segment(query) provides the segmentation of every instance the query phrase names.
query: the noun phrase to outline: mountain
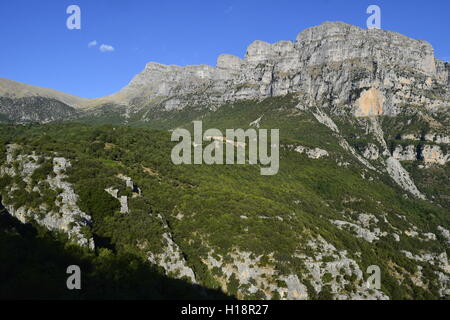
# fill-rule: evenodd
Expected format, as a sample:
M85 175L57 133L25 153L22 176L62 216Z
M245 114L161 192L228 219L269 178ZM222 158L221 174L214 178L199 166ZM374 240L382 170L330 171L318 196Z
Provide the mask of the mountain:
M272 44L256 40L248 47L244 59L229 55L219 55L216 68L204 65L181 67L149 63L143 72L136 76L129 85L116 94L110 97L111 101L119 101L134 106L156 102L168 110L198 103L206 103L210 106L238 100L280 96L290 93L304 93L304 105L310 105L327 103L329 107L340 108L339 112L351 111L360 117L375 114L397 115L401 104L427 104L429 109L448 105L449 75L450 65L435 58L433 49L429 43L411 39L396 33L376 29L366 30L342 23L325 23L319 26L308 29L299 34L295 42L283 41ZM383 110L369 110L366 103L373 98L383 102Z
M87 116L106 114L116 113L123 123L149 121L155 109L169 111L195 105L213 108L225 103L248 99L258 99L295 93L300 95L305 106L318 104L332 109L336 113L350 113L357 116L386 115L399 115L404 105L423 106L429 111L448 107L450 80L450 63L435 58L433 48L428 42L412 39L397 33L378 29L365 29L339 22L327 22L321 25L304 30L297 37L296 41L282 41L272 44L257 40L248 47L244 58L224 54L218 57L216 67L205 65L180 67L163 65L152 62L124 88L116 94L98 99L85 99L5 80L0 81L0 96L17 98L36 96L51 98L76 109L88 109ZM9 115L6 110L2 114Z
M92 100L81 100L31 87L15 86L8 90L2 81L0 109L7 124L0 125L0 193L5 212L45 234L47 230L68 248L74 246L92 260L89 296L95 295L101 267L120 265L126 270L140 263L164 277L181 279L190 284L242 299L443 299L450 295L450 185L450 131L450 65L435 58L431 44L385 30L366 30L342 23L327 23L301 31L295 42L283 41L273 44L257 41L250 45L244 58L221 55L216 66L166 66L151 62L123 90L110 96ZM174 165L170 157L173 146L170 130L181 127L193 131L193 120L201 120L204 128L280 129L280 162L278 175L260 176L260 164L247 161L245 165ZM374 265L381 271L381 286L368 288L366 282ZM10 273L24 257L17 257L4 266ZM0 227L0 236L9 240L15 230ZM14 252L14 242L8 240L6 252ZM124 267L124 259L136 262ZM38 271L31 269L32 277L39 277ZM197 288L205 296L218 297ZM10 281L1 288L8 293ZM145 292L134 282L137 292Z

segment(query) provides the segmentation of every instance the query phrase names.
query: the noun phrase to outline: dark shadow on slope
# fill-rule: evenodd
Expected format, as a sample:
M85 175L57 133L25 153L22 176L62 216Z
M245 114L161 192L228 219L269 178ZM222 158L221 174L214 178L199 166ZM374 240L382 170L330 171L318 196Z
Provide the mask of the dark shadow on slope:
M175 300L192 299L234 299L217 290L212 290L180 280L167 278L141 259L132 255L115 255L107 251L103 251L96 255L89 250L57 240L53 234L30 224L24 224L8 214L3 206L0 207L0 299L141 299ZM66 286L67 277L71 276L66 272L68 265L78 265L81 269L81 290L68 290Z
M115 253L116 251L116 249L114 245L109 237L102 237L94 233L93 235L93 239L97 249L102 248L106 248L110 250Z

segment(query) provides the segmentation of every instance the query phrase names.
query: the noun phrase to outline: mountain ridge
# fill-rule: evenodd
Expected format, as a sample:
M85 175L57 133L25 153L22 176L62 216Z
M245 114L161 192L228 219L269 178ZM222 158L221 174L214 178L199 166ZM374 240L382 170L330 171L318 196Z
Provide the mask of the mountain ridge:
M448 64L436 59L430 44L384 31L369 31L341 23L327 23L301 32L297 42L283 41L271 44L257 40L250 45L243 59L229 55L219 55L217 66L166 66L152 62L115 97L91 101L88 109L80 110L49 97L0 98L0 112L5 123L0 125L0 202L9 214L24 222L63 236L72 245L84 250L101 264L114 265L115 258L134 256L163 275L224 292L240 299L444 299L450 296L450 153ZM175 165L170 158L175 143L171 138L171 130L179 127L193 131L193 121L202 121L203 128L230 129L279 129L279 172L272 176L260 176L260 164L249 160L241 165ZM367 275L373 265L381 271L381 285L368 289ZM217 136L214 145L227 144L227 140ZM16 270L14 263L7 260L7 270ZM11 231L0 228L0 236Z
M31 85L24 83L16 81L3 78L0 78L0 97L14 98L35 97L37 96L50 98L61 101L63 103L75 108L81 108L91 99L76 96L52 89Z
M329 90L307 73L316 72L324 76L330 72L334 72L333 68L310 70L325 64L329 65L349 62L348 68L356 68L358 72L381 72L373 69L375 64L387 63L386 68L402 67L417 71L423 75L429 87L442 85L445 92L445 99L449 99L450 77L450 64L434 57L434 48L425 40L416 40L392 31L373 29L365 29L341 22L326 22L320 25L308 28L300 32L294 41L279 41L272 44L257 40L248 46L244 59L224 53L218 57L216 66L204 65L191 65L187 66L165 65L155 62L149 62L141 73L133 77L129 84L114 94L94 99L81 98L53 90L36 87L0 78L0 97L19 98L26 96L40 96L55 99L71 107L84 111L99 109L106 104L115 104L126 108L151 103L153 99L159 104L163 98L163 105L168 110L185 107L189 103L201 103L218 104L243 99L262 98L296 92L305 91L313 103L323 92ZM366 79L357 86L368 89L396 90L392 83L397 80L409 81L389 74L390 70L385 70L383 74L372 76L365 74ZM335 103L343 103L351 93L351 88L339 88L342 96ZM337 82L342 75L337 75L326 81ZM197 101L190 100L189 95L197 95ZM350 62L359 59L360 63L356 66ZM402 45L405 49L403 54L400 50ZM258 69L262 63L267 67ZM387 97L388 100L397 99L402 99ZM431 105L437 102L430 100ZM351 47L344 44L352 43Z

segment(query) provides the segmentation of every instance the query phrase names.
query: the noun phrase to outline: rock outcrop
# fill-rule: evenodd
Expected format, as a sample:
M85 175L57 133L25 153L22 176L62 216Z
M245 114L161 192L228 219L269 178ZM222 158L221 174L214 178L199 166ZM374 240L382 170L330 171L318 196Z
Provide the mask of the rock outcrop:
M369 143L365 149L363 153L363 155L366 159L371 160L377 160L379 157L379 151L378 147L374 144L373 143Z
M329 153L325 150L318 148L317 147L313 149L302 146L297 146L295 149L296 152L306 154L309 158L314 159L318 159L324 157L328 157L329 155Z
M188 266L183 254L179 246L173 241L169 226L163 216L159 215L157 216L161 221L163 225L165 231L162 236L163 246L163 253L158 253L148 252L148 259L151 263L159 266L163 268L167 274L169 274L177 278L187 278L192 283L196 283L195 275L191 267Z
M344 110L349 108L356 116L367 117L384 114L393 115L397 114L403 104L425 104L429 108L444 105L448 107L448 69L442 61L435 59L433 47L427 42L412 39L394 32L379 30L367 30L340 22L328 22L321 25L307 29L299 34L295 42L283 41L272 44L261 41L255 41L249 46L243 59L229 55L219 55L216 67L204 65L180 67L163 65L152 62L123 89L118 93L109 97L111 101L135 105L147 102L164 106L168 110L184 107L189 104L203 104L216 105L241 99L258 99L298 92L305 92L305 104L321 103L327 105L339 106Z
M60 231L67 234L71 240L82 246L85 246L94 249L94 242L92 237L88 236L83 231L84 228L89 228L91 224L91 217L81 210L78 206L78 196L74 191L72 185L66 181L66 170L71 166L70 161L62 157L56 157L45 159L53 164L52 174L47 176L45 180L39 181L37 185L32 186L32 176L35 170L41 167L39 163L40 157L34 155L20 154L20 146L11 144L7 146L6 165L0 168L0 176L20 177L26 184L29 191L35 192L42 196L45 188L48 188L54 192L59 193L53 203L41 203L39 207L23 206L18 207L14 204L16 200L12 193L18 186L12 185L9 193L2 195L8 197L8 203L3 203L8 212L24 223L33 220L50 230ZM17 169L10 166L16 163Z
M8 114L7 120L15 122L46 122L84 115L96 117L102 112L119 115L119 119L145 125L145 121L166 119L185 121L182 125L192 120L178 116L177 112L186 107L195 107L195 112L181 112L182 116L211 119L216 123L236 124L256 128L287 124L283 133L289 133L282 146L294 154L294 160L317 164L317 170L300 169L298 177L306 178L308 185L289 172L281 192L286 193L286 204L277 205L265 189L256 197L258 205L246 208L244 202L218 221L234 222L245 232L255 232L246 238L242 232L232 238L228 233L217 244L212 241L216 231L205 228L198 233L194 228L214 220L196 220L197 211L203 214L204 208L187 206L190 195L215 195L216 189L204 194L201 187L184 194L184 178L174 183L183 200L173 207L158 204L168 197L143 195L131 178L123 174L116 175L99 189L110 194L109 201L119 201L121 214L114 217L129 222L150 216L158 232L150 231L129 246L140 249L149 262L161 268L170 277L187 279L191 283L215 281L214 285L243 298L254 297L292 299L309 299L325 293L336 299L388 299L386 288L367 290L365 265L372 257L363 259L369 247L378 245L391 252L407 249L401 255L420 264L412 273L394 266L391 275L399 274L402 281L407 276L417 286L428 289L431 272L421 264L433 265L441 297L449 293L449 275L448 258L437 243L450 244L450 235L445 219L438 220L442 228L427 222L413 226L408 215L413 204L401 208L403 200L391 210L390 203L397 191L406 198L410 195L430 202L423 208L432 208L442 198L442 207L430 211L434 218L444 209L446 197L426 183L446 183L425 175L445 171L450 156L447 152L449 141L447 111L450 104L449 64L436 59L430 44L384 30L367 30L341 23L326 23L301 32L295 41L281 41L274 44L258 41L252 42L243 58L220 54L216 66L168 66L152 62L121 91L111 96L88 102L55 95L45 96L18 92L3 96L0 82L0 113ZM56 155L43 159L51 161L52 172L36 184L31 178L42 159L35 154L20 154L16 145L8 145L6 163L0 167L0 176L20 177L25 182L12 182L2 194L6 208L23 222L31 219L51 230L63 231L78 244L94 248L88 231L92 219L77 206L77 196L64 175L71 162ZM113 170L127 170L141 182L143 190L158 191L159 185L165 188L174 177L145 161L140 164L147 176L138 176L139 164L126 169L132 154L119 138L115 150L112 143L91 141L87 145L105 146L105 160L111 160L109 153L125 161ZM40 194L47 187L59 195L52 203L35 206L14 206L13 192L20 188ZM289 236L289 241L261 248L246 243L255 236L274 235L273 230ZM258 103L251 102L248 109L223 122L224 112L247 103L225 104L245 99L260 100L281 96ZM422 170L423 179L409 169L417 166L401 161L418 161L437 170ZM245 148L246 144L218 136L206 136L210 140ZM402 190L392 189L393 183L383 186L389 176ZM240 190L239 198L254 189L250 182L248 188ZM274 207L266 212L265 204L273 201ZM417 214L411 221L425 222ZM355 248L365 248L364 252L350 252ZM91 107L87 112L78 103ZM282 153L282 162L291 160ZM417 243L425 244L416 249L412 246ZM270 223L266 231L263 221ZM386 266L396 261L386 261Z
M398 160L393 157L391 157L386 160L387 170L392 179L403 189L409 192L418 198L425 199L425 197L418 189L412 180L408 172L403 168Z
M293 93L301 94L304 106L319 105L332 109L336 114L351 113L358 117L372 117L380 115L396 115L406 106L422 105L431 110L438 108L448 108L450 99L449 64L435 58L433 47L426 41L415 40L394 32L375 29L368 30L340 22L327 22L300 32L295 41L281 41L271 44L261 41L255 41L249 45L243 58L225 54L218 57L216 66L202 65L184 66L164 65L151 61L140 74L136 75L128 85L115 94L97 99L82 99L54 91L0 79L0 112L13 122L43 122L101 114L103 112L119 112L125 122L143 108L162 108L167 111L182 109L190 104L213 109L227 102L245 99L261 99ZM35 99L43 99L45 108L37 109ZM148 120L145 112L139 116L142 121Z
M421 160L427 165L431 165L435 164L440 165L444 165L450 161L450 154L445 154L441 147L437 145L429 145L419 146L409 145L404 147L400 145L394 149L392 156L396 159L400 161L416 161Z
M394 158L400 161L413 161L417 160L417 153L416 148L414 145L410 145L405 147L399 146L396 147L392 154Z
M307 245L314 253L314 258L301 254L295 255L303 261L310 276L311 284L314 288L316 292L321 292L324 286L330 286L331 290L337 300L353 299L360 300L387 300L389 299L380 289L368 290L367 284L364 280L364 273L356 262L356 261L348 257L348 252L339 250L320 236L316 239L310 240ZM355 286L355 290L346 293L344 287L350 282L345 280L346 276L354 277L359 284ZM342 280L338 281L339 277Z
M254 255L250 252L244 252L237 250L230 254L229 262L225 262L221 256L210 253L205 263L210 269L217 268L221 270L221 275L218 279L224 290L228 290L227 286L233 278L239 283L237 290L238 296L245 296L259 293L267 299L273 298L277 294L281 299L296 300L304 300L308 299L308 294L307 287L300 281L298 276L294 274L284 275L280 275L274 268L269 265L262 265L261 260L262 256L256 257L251 257ZM281 286L277 283L277 278L286 284Z
M421 155L423 159L423 161L427 164L435 164L444 165L448 162L450 161L450 154L444 154L440 146L433 145L435 146L425 145L421 151Z
M425 106L429 111L450 106L449 64L435 58L432 46L426 41L415 40L394 32L375 29L368 30L340 22L327 22L300 32L295 41L281 41L271 44L261 41L255 41L249 45L243 58L225 54L218 57L216 66L202 65L184 66L164 65L151 61L140 74L136 75L128 85L115 94L97 99L83 99L44 89L0 79L0 114L4 114L12 122L45 122L87 116L98 116L105 112L119 112L125 124L132 115L137 115L141 121L148 121L148 112L138 113L142 109L162 108L167 111L178 110L190 105L214 109L225 103L245 99L260 99L292 93L301 94L304 106L319 105L330 109L337 114L352 114L358 117L375 117L381 115L398 115L405 106ZM36 108L36 99L46 99L41 103L45 108Z

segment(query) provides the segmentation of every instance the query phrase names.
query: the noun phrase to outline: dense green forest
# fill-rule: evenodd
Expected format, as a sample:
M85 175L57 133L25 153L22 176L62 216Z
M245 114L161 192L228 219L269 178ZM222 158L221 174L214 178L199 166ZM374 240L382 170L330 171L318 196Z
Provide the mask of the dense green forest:
M220 293L225 286L218 279L223 278L223 270L209 268L204 261L211 253L231 262L230 253L236 250L251 252L254 257L264 257L261 263L274 268L281 275L307 273L304 264L293 252L313 255L306 243L318 235L340 250L344 250L364 269L373 264L379 265L383 271L382 290L392 298L439 298L438 287L431 280L428 291L414 285L406 278L400 287L394 273L399 270L415 274L419 265L423 274L433 274L439 267L423 262L413 262L399 251L450 253L442 238L425 242L413 237L402 237L398 242L388 235L373 243L369 243L329 222L364 212L378 217L380 228L406 230L413 224L424 233L435 232L437 226L450 226L448 208L425 201L403 196L398 187L384 174L368 171L349 154L343 152L335 135L330 134L329 129L317 123L311 115L292 108L291 97L255 104L243 102L237 106L226 106L213 115L203 114L204 126L222 129L233 127L248 128L250 122L265 114L262 128L281 127L280 172L274 176L260 176L258 164L212 166L204 165L173 165L169 156L175 143L170 141L170 131L115 125L93 125L73 123L38 125L0 125L0 165L6 166L6 146L13 143L21 147L17 153L40 156L40 166L31 177L31 186L53 173L50 159L55 156L67 158L73 165L65 172L79 197L78 204L81 210L92 217L92 224L82 232L95 240L95 251L73 245L63 234L48 233L34 223L21 225L2 214L0 227L1 267L0 296L7 297L115 298L183 298L194 297L215 298L237 295L239 285L230 280L226 285L227 295ZM200 285L211 290L206 292L192 286L188 279L174 280L175 274L164 276L164 270L148 263L148 252L161 253L165 250L162 235L169 230ZM29 190L19 178L4 175L0 179L0 192L4 206L37 208L44 203L53 209L59 191L48 188L45 197ZM79 264L87 271L86 290L72 293L65 290L65 267L71 264ZM291 144L325 148L330 154L329 158L313 159L292 150ZM111 187L119 189L119 196L128 196L129 214L120 214L120 203L104 191ZM118 175L130 176L141 192L138 197L119 180ZM349 140L356 149L361 139L354 139L362 130L347 124ZM317 292L309 285L310 298L327 298L326 291ZM262 298L261 291L239 298ZM229 108L236 108L241 114L230 116ZM348 166L337 166L337 162L347 162ZM10 193L12 185L20 186ZM20 168L20 162L12 165Z

